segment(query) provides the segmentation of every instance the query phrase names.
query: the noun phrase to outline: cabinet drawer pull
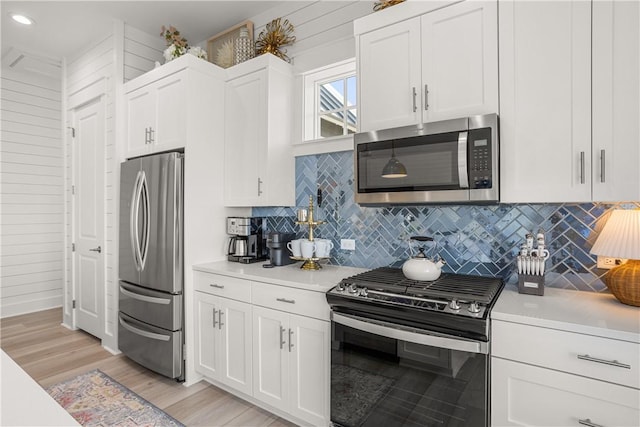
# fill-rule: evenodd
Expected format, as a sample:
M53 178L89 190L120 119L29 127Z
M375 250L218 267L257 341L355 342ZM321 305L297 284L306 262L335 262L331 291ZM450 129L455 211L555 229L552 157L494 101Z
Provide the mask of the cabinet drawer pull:
M627 369L631 369L631 365L626 364L620 362L616 360L608 360L596 358L588 355L589 354L585 354L583 355L579 354L578 353L577 358L583 360L599 363L613 366Z
M578 420L579 424L591 427L605 427L601 425L594 423L588 418L584 419L580 419Z
M413 108L413 112L416 112L417 110L417 92L415 87L413 87L412 90Z
M284 339L283 335L285 331L285 327L284 329L281 325L280 328L280 349L282 350L284 345L286 342Z
M425 110L426 112L429 108L428 97L429 92L428 90L428 86L426 83L424 88L425 98Z
M224 285L212 284L211 284L208 286L219 289L224 289Z
M295 300L293 300L282 298L276 298L276 301L282 302L286 303L295 304Z

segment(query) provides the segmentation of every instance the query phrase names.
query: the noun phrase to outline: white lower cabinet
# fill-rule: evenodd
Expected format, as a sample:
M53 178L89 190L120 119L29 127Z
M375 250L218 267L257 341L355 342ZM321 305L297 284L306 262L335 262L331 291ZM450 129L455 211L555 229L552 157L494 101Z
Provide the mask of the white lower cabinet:
M308 290L246 280L240 278L196 271L194 275L195 341L195 370L213 383L220 383L231 392L237 389L241 397L264 407L303 425L324 426L329 425L330 341L329 309L324 293Z
M493 357L492 362L492 426L577 426L581 425L592 426L640 426L640 391L626 387L567 373Z
M266 403L291 414L314 425L327 425L329 411L328 398L330 355L328 347L330 330L329 322L262 307L253 306L254 376L254 397Z
M217 380L235 389L247 394L251 394L252 388L252 344L251 305L249 304L200 292L195 292L196 326L196 340L195 344L196 360L196 371L212 379Z
M556 328L552 329L498 320L492 320L491 415L492 426L639 426L640 422L640 383L638 376L640 361L640 343L583 334Z

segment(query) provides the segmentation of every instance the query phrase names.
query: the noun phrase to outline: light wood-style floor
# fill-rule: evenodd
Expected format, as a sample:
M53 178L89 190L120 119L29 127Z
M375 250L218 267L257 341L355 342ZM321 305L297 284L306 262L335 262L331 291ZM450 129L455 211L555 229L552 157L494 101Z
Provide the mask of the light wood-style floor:
M158 375L144 368L122 355L115 356L102 348L98 339L82 331L73 331L61 326L62 309L52 309L35 313L0 319L0 345L7 354L44 388L94 369L100 370L163 410L187 426L254 426L289 427L293 424L202 381L189 387Z

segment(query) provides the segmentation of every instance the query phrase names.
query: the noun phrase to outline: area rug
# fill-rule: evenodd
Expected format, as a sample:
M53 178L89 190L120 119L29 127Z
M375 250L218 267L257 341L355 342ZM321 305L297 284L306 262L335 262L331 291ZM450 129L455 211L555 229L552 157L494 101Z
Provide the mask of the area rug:
M83 426L98 426L102 427L113 426L185 426L166 413L99 370L94 370L66 381L53 385L45 390Z

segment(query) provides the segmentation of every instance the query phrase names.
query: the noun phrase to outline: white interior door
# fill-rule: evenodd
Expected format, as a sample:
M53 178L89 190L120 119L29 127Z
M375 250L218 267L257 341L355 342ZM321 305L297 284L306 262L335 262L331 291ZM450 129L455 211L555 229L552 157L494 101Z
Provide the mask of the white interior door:
M100 98L76 108L73 112L75 133L73 144L73 159L74 211L73 222L75 250L74 255L74 278L75 326L99 338L103 339L105 278L104 197L105 131L104 101Z

